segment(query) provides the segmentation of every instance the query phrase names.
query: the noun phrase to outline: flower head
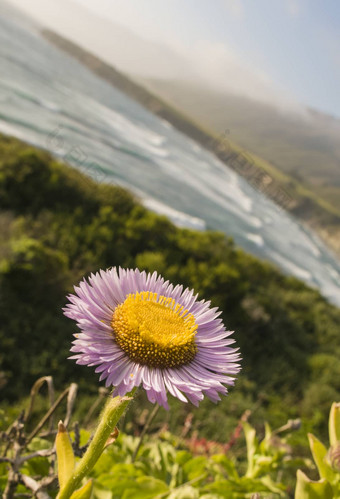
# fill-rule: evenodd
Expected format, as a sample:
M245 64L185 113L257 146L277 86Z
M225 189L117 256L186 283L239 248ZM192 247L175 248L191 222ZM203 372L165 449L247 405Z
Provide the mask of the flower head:
M76 353L71 358L83 365L97 366L96 372L101 373L100 380L106 379L106 386L115 386L115 394L123 396L142 383L150 401L158 403L168 409L167 392L185 402L189 399L193 404L198 405L205 395L216 403L220 399L219 394L227 394L227 388L223 385L234 385L234 376L239 370L239 352L230 346L234 341L220 319L217 308L209 308L210 302L198 301L192 290L170 284L155 272L151 275L137 270L127 270L112 268L92 275L75 287L75 295L69 295L69 301L64 310L66 316L76 321L82 333L76 334L71 351Z

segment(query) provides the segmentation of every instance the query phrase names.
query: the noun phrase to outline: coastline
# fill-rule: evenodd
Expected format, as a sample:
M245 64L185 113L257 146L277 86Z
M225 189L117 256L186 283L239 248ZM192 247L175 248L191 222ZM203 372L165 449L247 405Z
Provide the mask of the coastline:
M155 115L168 122L177 130L195 141L201 146L214 154L218 159L238 173L251 185L310 228L317 233L331 251L338 257L340 256L340 213L325 201L319 198L300 183L276 169L273 165L252 153L244 150L229 140L227 131L217 135L199 125L145 88L86 50L74 43L50 30L44 29L40 32L44 38L76 59L97 75L136 101Z

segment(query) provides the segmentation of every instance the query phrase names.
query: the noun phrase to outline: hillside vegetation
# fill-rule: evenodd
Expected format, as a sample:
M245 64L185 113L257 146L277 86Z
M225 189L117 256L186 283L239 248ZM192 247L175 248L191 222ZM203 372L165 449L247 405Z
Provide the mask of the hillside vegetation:
M177 228L164 217L149 212L127 191L117 186L98 184L79 172L55 160L49 155L12 138L0 136L0 396L3 401L15 401L25 395L38 376L53 375L57 386L77 380L88 395L97 391L97 381L91 371L66 360L75 328L74 324L63 316L61 310L66 301L66 296L84 275L112 266L135 267L160 273L171 282L194 288L202 298L210 300L223 311L223 319L228 329L236 330L235 337L242 354L242 374L231 394L216 407L206 401L197 412L201 435L218 440L221 436L218 422L235 421L246 408L266 417L275 425L283 424L288 417L305 416L311 418L311 425L318 425L324 422L330 403L340 397L339 355L340 351L340 310L330 304L317 292L294 278L284 276L272 266L257 259L236 248L231 239L218 232L200 232ZM183 405L172 415L171 425L176 426L192 408Z

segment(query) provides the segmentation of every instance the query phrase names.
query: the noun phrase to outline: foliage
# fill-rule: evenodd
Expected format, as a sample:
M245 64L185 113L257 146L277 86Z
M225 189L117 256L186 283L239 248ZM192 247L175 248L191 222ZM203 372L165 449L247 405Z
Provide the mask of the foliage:
M202 437L223 441L246 409L253 410L255 420L268 419L272 425L279 426L289 418L300 416L310 419L312 427L321 429L331 400L339 399L340 392L338 360L340 349L340 310L328 303L316 290L309 288L296 279L282 275L276 268L245 253L236 247L231 239L218 232L199 232L175 227L169 220L145 209L130 193L118 186L99 184L79 172L60 163L47 154L8 137L0 136L0 387L3 408L20 399L35 379L43 374L53 375L59 387L70 380L77 381L88 397L96 393L97 383L89 369L64 360L68 357L74 325L61 314L67 294L84 275L112 266L137 267L150 271L156 270L172 282L195 288L202 298L209 299L224 312L222 317L228 329L236 330L237 346L241 347L243 371L232 397L226 398L216 407L205 400L196 412L193 424ZM171 432L182 424L191 409L175 402L168 422Z
M83 483L70 497L76 499L118 499L141 498L196 499L251 498L256 492L263 498L288 498L292 489L295 469L299 466L309 466L309 460L297 458L289 443L289 432L296 429L296 422L292 422L272 432L267 423L264 437L260 439L251 425L243 419L238 426L243 427L244 435L238 433L236 438L246 442L246 451L239 457L228 446L219 452L200 452L191 450L190 438L182 432L181 438L161 428L155 434L151 416L138 434L134 436L115 430L106 442L105 448L93 469L82 466L85 471ZM52 418L63 413L61 396L54 402L53 391L53 380L45 376L36 382L31 391L31 398L25 411L12 421L0 435L0 490L6 499L29 493L45 499L57 496L58 483L61 489L57 497L66 497L63 489L69 480L75 479L75 474L81 467L80 459L84 453L91 439L91 432L74 421L72 433L67 431L75 401L75 388L71 386L63 392L67 398L67 409L63 416L65 423L59 422L56 438ZM48 384L50 403L48 411L37 424L32 424L34 401L44 382ZM98 420L100 426L105 417L102 413ZM213 444L209 449L216 448L216 442L206 442Z
M340 403L333 403L331 409L329 417L329 437L330 447L328 450L313 434L308 434L310 448L320 477L318 481L311 480L299 469L297 473L297 483L295 495L296 499L307 499L311 498L320 499L337 498L340 494Z

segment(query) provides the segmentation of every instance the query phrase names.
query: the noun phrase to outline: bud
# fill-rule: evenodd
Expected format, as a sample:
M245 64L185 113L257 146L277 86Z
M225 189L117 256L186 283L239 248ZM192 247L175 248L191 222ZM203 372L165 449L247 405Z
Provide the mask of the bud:
M58 477L60 489L62 489L65 484L72 475L74 470L75 464L75 459L70 439L67 431L62 421L60 421L58 425L58 432L56 438L56 450L58 465Z

